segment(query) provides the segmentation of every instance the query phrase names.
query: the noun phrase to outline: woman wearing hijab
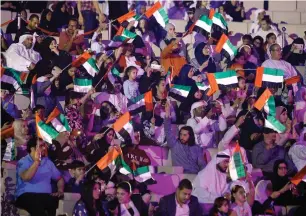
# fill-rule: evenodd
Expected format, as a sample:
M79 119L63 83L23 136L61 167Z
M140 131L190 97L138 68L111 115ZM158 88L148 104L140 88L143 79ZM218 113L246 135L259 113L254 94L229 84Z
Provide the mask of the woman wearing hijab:
M288 165L286 161L281 159L282 160L279 160L275 161L273 169L273 176L271 180L273 187L273 191L279 191L281 195L276 199L275 200L275 204L278 205L284 206L291 205L304 205L306 200L304 196L299 196L299 193L297 189L294 184L291 183L288 174L287 175L288 169Z
M210 54L211 54L210 48L209 45L208 45L203 42L199 44L198 44L195 49L195 58L197 62L198 67L196 68L201 72L206 72L211 73L216 72L216 65L213 59Z
M57 31L55 32L60 32L62 27L68 25L69 18L69 14L66 10L66 8L65 1L61 2L58 2L56 5L56 7L52 15L51 22L50 20L51 28L55 30Z
M304 44L304 40L301 38L297 38L291 43L293 44L284 47L283 52L284 60L290 63L291 65L296 66L303 66L305 63L306 58L306 54L304 50L305 46Z
M52 32L56 32L56 30L52 28L51 24L52 12L52 11L48 9L44 9L44 10L41 15L41 19L40 22L39 27L45 30Z

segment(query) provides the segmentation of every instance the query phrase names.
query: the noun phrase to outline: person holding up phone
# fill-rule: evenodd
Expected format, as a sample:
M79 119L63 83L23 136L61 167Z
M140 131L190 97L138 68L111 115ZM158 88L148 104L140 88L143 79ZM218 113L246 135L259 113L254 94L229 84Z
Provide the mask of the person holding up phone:
M285 47L284 46L283 52L284 60L290 63L291 65L296 66L303 66L305 63L306 58L306 54L304 50L305 47L304 42L302 38L296 38L291 44Z
M225 6L224 4L224 9L226 13L230 15L233 19L234 22L242 22L245 18L245 11L244 9L243 2L239 2L235 0L230 0L232 1L226 1Z

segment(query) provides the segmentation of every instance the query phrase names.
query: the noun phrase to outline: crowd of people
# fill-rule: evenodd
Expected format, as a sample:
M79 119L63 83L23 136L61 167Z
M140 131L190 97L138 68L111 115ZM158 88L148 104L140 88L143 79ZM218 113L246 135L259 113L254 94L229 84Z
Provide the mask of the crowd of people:
M74 207L73 216L94 216L113 215L118 216L215 215L236 215L240 216L263 215L276 215L277 210L274 206L297 205L296 215L305 215L306 191L305 181L295 185L289 180L306 165L306 88L303 82L303 75L296 70L296 66L305 66L306 57L305 48L306 32L304 38L296 38L287 46L277 27L265 13L264 9L258 9L249 34L243 35L241 43L232 59L215 52L216 38L194 32L180 36L171 22L162 27L153 16L149 18L144 15L148 5L144 2L133 3L128 10L135 10L139 18L122 22L112 21L112 25L117 33L109 43L103 42L102 31L108 28L109 19L101 10L97 1L60 2L42 11L41 16L33 14L28 19L26 10L21 10L16 19L8 24L6 34L1 34L1 161L16 163L17 180L14 206L27 210L32 216L55 215L59 199L63 197L64 192L79 193L81 197ZM142 181L137 178L139 168L151 166L150 157L141 149L141 145L151 145L169 149L173 166L181 166L186 174L196 174L193 182L187 179L181 180L175 192L161 198L159 203L151 202L151 194L147 185L164 183L156 182L152 176ZM209 1L198 1L195 8L182 1L178 1L167 11L170 19L188 18L186 32L203 15L209 16L211 7L218 11L226 21L242 22L246 18L243 3L235 1L219 2L209 5ZM277 69L283 72L281 85L257 87L255 83L259 67ZM286 129L280 131L267 125L267 109L258 110L253 106L267 88L275 101L268 109L270 113L274 112L276 121ZM210 94L211 86L209 75L228 70L235 70L237 81L236 86L221 86L217 92ZM232 180L229 174L229 165L238 142L245 175L237 180ZM116 163L109 163L102 169L97 164L112 152L120 152L125 163L132 171L127 174ZM21 94L28 98L29 106L20 110L14 98ZM78 63L85 55L89 55L97 71L93 73L84 62ZM131 33L133 40L115 40L123 29ZM255 183L251 175L254 168L261 169L263 176ZM202 203L213 204L211 212L203 212ZM217 152L209 161L206 154L213 147ZM118 124L128 114L131 118L118 129ZM159 47L161 51L160 57L155 55L152 45ZM80 81L90 81L90 87L85 88ZM298 77L299 81L285 84L285 80L291 80ZM178 94L177 88L185 89L186 94ZM16 34L14 41L7 36L12 33ZM143 98L145 106L137 106ZM198 38L193 40L185 40L186 37ZM53 36L59 37L59 44Z

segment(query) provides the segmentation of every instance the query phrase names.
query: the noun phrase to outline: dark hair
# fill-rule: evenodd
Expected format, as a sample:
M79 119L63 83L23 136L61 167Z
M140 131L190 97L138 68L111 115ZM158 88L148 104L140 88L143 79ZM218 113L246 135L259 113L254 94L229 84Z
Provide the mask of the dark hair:
M192 128L193 127L187 126L183 126L179 131L179 136L182 130L184 130L188 131L189 134L188 145L191 146L195 145L195 137L194 132Z
M33 115L34 114L40 109L45 109L45 107L43 105L37 104L33 110L32 111Z
M269 15L265 15L263 19L260 21L265 21L268 23L266 24L271 24L271 20Z
M105 215L105 213L103 209L101 200L94 200L93 195L93 191L94 187L96 184L100 185L100 183L96 182L90 182L83 185L85 186L82 189L81 194L81 198L80 200L84 202L86 209L89 213L89 216L95 216L97 211L101 214L99 215ZM95 205L96 209L93 208L94 204L95 201Z
M234 202L235 202L235 199L233 195L238 192L238 190L242 188L243 190L244 188L240 185L235 185L231 190L231 201Z
M272 44L269 48L270 52L273 51L274 47L277 46L281 46L279 44L275 43L276 44Z
M286 164L286 165L288 169L288 162L287 164L286 160L282 159L278 159L280 160L276 160L274 163L273 168L274 175L275 173L277 176L278 170L279 165L283 163Z
M130 66L126 68L125 71L125 79L128 80L129 78L129 73L133 70L137 70L138 71L137 67L133 66Z
M185 179L184 179L180 181L178 187L179 190L187 189L192 190L193 189L192 184L190 181L191 180Z
M82 167L86 167L85 166L84 162L77 160L72 161L69 165L68 164L69 169L74 169Z
M72 19L71 17L68 21L68 25L70 21L73 21L77 23L78 26L78 20L77 19L72 17Z
M221 208L224 202L227 202L229 205L229 201L225 198L223 197L219 197L215 199L214 204L211 210L209 215L212 216L217 215L219 212L219 208Z
M253 44L255 40L260 40L261 44L265 43L264 42L264 39L260 36L255 36L253 39Z
M68 106L70 103L70 99L78 99L82 97L82 93L77 92L73 91L68 91L65 98L65 106Z
M100 111L100 116L101 120L104 120L108 118L110 113L106 113L105 109L101 106ZM107 103L111 108L111 112L117 112L117 110L113 104L111 102L107 101L104 101L100 104L102 105L103 103Z
M275 36L275 37L277 36L273 33L270 33L266 35L266 39L267 41L270 37Z
M116 133L115 132L113 128L105 127L103 127L100 131L100 133L105 133L103 137L97 141L101 146L103 144L104 146L107 142L106 139L106 135L111 131L113 131L114 133L114 137L116 137ZM104 132L107 131L106 133Z
M102 39L102 33L99 33L96 38L96 41L100 41L98 40Z
M242 40L248 39L248 40L252 41L253 39L251 35L250 34L246 34L242 36Z
M278 133L272 129L265 127L263 129L263 134Z
M35 18L37 18L39 21L39 16L36 14L32 14L29 18L29 20L31 20Z
M238 60L241 56L245 56L244 55L242 52L238 52L234 59L234 60Z
M299 38L295 38L292 43L297 44L303 44L304 46L304 40L302 38L298 37Z
M122 182L117 185L117 189L121 188L122 189L129 193L132 193L133 189L131 183L130 183L126 181Z
M32 147L36 148L37 142L37 138L35 135L33 136L28 140L27 145L27 152L30 153L31 153L31 149Z
M166 81L167 80L163 77L162 77L156 81L153 86L152 91L153 96L157 96L157 88L162 81Z

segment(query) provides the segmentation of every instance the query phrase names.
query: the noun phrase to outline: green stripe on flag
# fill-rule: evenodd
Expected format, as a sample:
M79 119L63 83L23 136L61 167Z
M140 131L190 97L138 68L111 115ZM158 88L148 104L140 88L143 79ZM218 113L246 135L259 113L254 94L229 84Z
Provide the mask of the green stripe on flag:
M272 129L278 132L279 133L283 133L286 129L286 127L282 124L273 116L268 115L266 120L265 121L265 127Z
M69 125L68 121L64 115L62 114L60 114L59 117L60 122L62 123L66 130L67 131L69 131L70 133L71 129Z
M177 85L176 83L172 88L180 90L189 91L191 90L191 86Z
M165 24L168 24L169 22L169 18L165 10L163 9L165 8L162 8L158 10L158 11L163 19Z
M229 39L226 43L230 49L231 49L234 54L235 55L236 55L238 51L236 46L233 45L230 41Z
M264 74L276 76L284 76L284 71L280 69L268 68L264 68Z
M214 73L215 79L221 79L226 78L233 77L237 76L236 72L233 70L229 70L227 71Z
M236 171L238 179L246 176L244 167L242 159L240 152L235 152L233 156L234 163L236 168Z
M78 86L91 86L92 84L92 80L90 79L76 78L74 80L74 84Z
M91 58L87 60L88 61L84 63L83 66L91 76L95 76L99 71L99 69L96 64L96 61L92 58Z
M21 72L19 72L11 68L6 68L5 70L5 74L7 74L9 76L13 77L17 82L20 86L24 83L23 82L21 79Z
M120 72L116 69L118 68L114 67L111 69L111 73L116 76L119 77L120 77Z
M54 129L50 126L41 121L39 123L38 121L39 132L42 137L46 142L51 143L53 142L51 141L57 137L59 133Z
M264 106L264 110L267 114L275 117L276 116L276 112L275 101L273 96L270 96L267 102Z
M122 31L122 36L126 38L134 38L138 35L134 33L129 31L129 30L124 29L123 33Z
M221 28L226 29L227 27L227 23L223 17L220 13L216 12L213 17L213 19L214 23L221 27Z

